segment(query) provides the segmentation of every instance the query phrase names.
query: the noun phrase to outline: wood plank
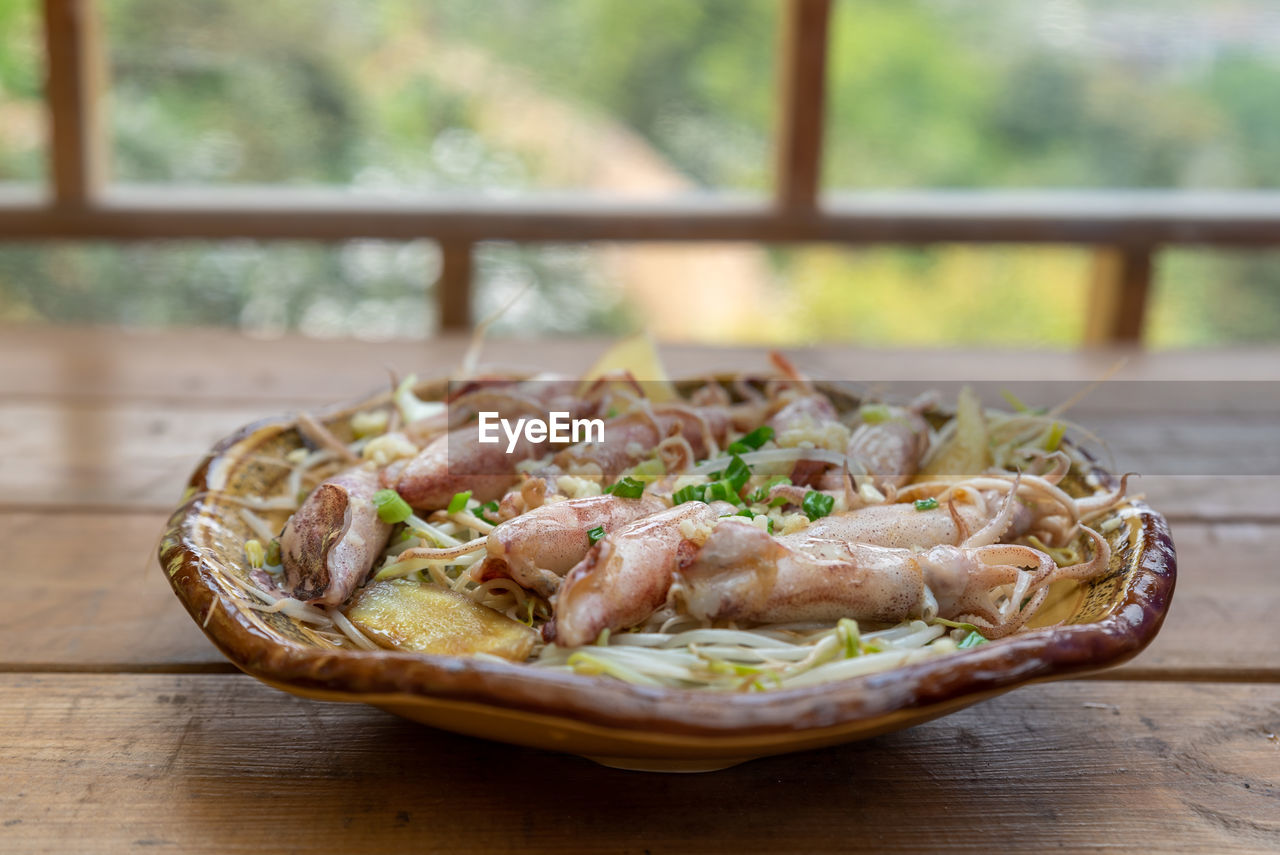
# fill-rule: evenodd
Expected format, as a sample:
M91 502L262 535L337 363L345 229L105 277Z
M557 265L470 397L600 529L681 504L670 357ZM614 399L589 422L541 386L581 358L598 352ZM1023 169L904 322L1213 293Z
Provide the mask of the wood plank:
M0 397L100 397L130 399L334 402L365 394L383 385L388 369L428 377L446 376L460 364L469 341L467 335L444 335L425 341L368 342L311 339L295 335L262 340L221 329L123 330L113 327L0 325ZM1114 381L1280 381L1280 352L1275 349L1151 352L1120 348L1068 352L955 349L938 350L868 349L830 345L784 349L802 370L817 379L874 383L900 381L1025 381L1084 384L1112 373ZM579 372L611 343L605 338L499 339L486 342L483 361L499 368L528 371L532 360L539 370ZM667 343L661 348L672 376L691 376L712 371L760 370L765 364L765 347L724 347ZM1124 400L1108 399L1108 410L1124 404Z
M3 572L9 593L0 600L0 668L108 670L232 669L223 656L214 648L175 597L155 555L168 514L0 514L0 541L8 545Z
M209 447L240 426L270 414L258 405L207 407L188 405L180 407L149 403L126 405L93 402L56 404L17 402L0 409L0 440L7 451L0 472L0 507L93 507L166 510L178 504L187 479Z
M1179 676L1201 679L1209 676L1280 681L1280 664L1274 654L1280 647L1280 622L1273 617L1280 611L1280 585L1276 584L1276 568L1280 563L1280 526L1247 524L1200 525L1173 524L1172 532L1178 558L1178 574L1174 596L1165 622L1153 644L1129 664L1112 673L1117 678L1168 678Z
M27 852L115 852L143 847L159 852L328 852L336 845L371 854L411 851L698 852L836 851L988 853L994 848L1147 851L1272 852L1280 844L1280 690L1277 686L1073 683L1029 687L915 729L832 749L760 760L710 775L647 775L609 770L582 759L490 743L435 731L362 706L317 703L293 698L238 675L0 675L0 766L11 785L0 791L0 849Z
M783 209L810 214L817 204L823 160L823 141L830 0L787 0L782 6L781 42L779 49L779 103L776 190L777 203Z
M335 241L359 238L553 242L576 241L688 241L831 242L851 244L958 242L1174 245L1275 246L1280 222L1280 194L1274 191L1090 190L912 190L827 194L819 211L803 216L775 207L767 197L726 194L694 194L667 201L621 200L586 194L539 194L517 199L496 199L475 195L391 197L342 189L282 187L159 187L111 185L102 191L99 205L75 211L0 199L0 240L89 239L147 240L157 238L228 239L236 238Z
M156 543L165 521L165 514L0 513L0 541L10 545L6 565L11 583L0 603L0 669L183 670L221 666L226 662L201 633L172 594L155 558ZM1274 585L1274 568L1280 561L1280 525L1174 525L1173 531L1180 564L1177 590L1165 626L1150 648L1111 677L1144 679L1177 676L1280 680L1280 667L1273 655L1280 647L1280 586Z
M371 343L345 340L323 342L293 336L280 339L255 339L225 330L204 328L176 331L143 331L101 326L8 326L0 330L0 394L4 398L83 398L116 400L336 402L368 394L385 385L390 368L405 374L416 370L425 377L443 375L460 363L466 344L462 337L428 342Z

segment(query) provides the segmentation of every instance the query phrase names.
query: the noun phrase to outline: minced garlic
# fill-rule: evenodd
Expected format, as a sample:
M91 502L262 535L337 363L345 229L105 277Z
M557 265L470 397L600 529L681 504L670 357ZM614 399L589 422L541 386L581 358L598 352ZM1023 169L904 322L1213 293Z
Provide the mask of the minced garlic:
M602 494L602 489L598 480L577 477L573 475L563 475L556 478L557 491L572 499L585 498Z
M846 452L850 436L850 429L839 422L829 422L818 426L807 426L784 431L775 438L778 446L786 448L801 447L807 443L811 447L821 448L842 453Z
M686 518L680 521L678 528L682 537L700 547L706 542L719 520L709 523Z
M399 432L371 438L365 445L361 453L363 459L372 461L381 468L398 459L415 457L420 449Z
M776 529L777 533L784 535L793 533L807 528L810 523L808 517L804 514L797 513L787 514L782 516L780 530Z

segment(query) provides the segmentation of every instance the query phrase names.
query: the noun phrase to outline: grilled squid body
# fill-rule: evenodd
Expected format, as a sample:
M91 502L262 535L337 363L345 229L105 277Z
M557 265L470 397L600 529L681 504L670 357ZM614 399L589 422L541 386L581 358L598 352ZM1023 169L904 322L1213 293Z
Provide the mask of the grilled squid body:
M345 471L321 483L288 521L280 538L285 590L298 600L325 605L336 605L344 602L363 581L386 546L392 527L380 519L371 498L380 487L378 475L373 469L363 467Z
M555 617L545 634L559 646L570 647L592 643L604 629L615 630L633 626L644 620L665 603L676 570L697 551L700 532L706 532L730 506L724 503L687 502L636 521L601 539L566 576L554 601Z
M843 617L889 623L913 619L973 617L997 636L1017 630L1048 593L1042 585L1058 570L1050 557L1029 547L1013 545L964 546L937 545L923 551L871 545L804 533L776 538L747 522L728 518L717 526L694 559L676 577L674 594L690 614L701 619L776 622L836 620ZM990 593L1001 585L1015 585L1011 607L999 608ZM1021 605L1025 592L1036 589L1032 608ZM1088 572L1096 568L1099 552Z
M917 560L904 560L903 550L849 542L833 538L809 538L801 544L793 539L774 537L751 523L730 519L720 523L690 564L679 573L676 592L690 614L698 618L776 622L835 620L843 617L888 622L924 617L927 603L924 574Z
M724 442L729 424L728 412L722 408L658 407L651 413L631 413L608 420L605 424L604 441L579 443L562 450L554 459L555 465L565 471L574 471L583 466L594 464L606 478L613 478L651 455L653 449L665 438L678 435L687 440L695 458L705 457Z
M900 488L906 485L916 473L929 444L928 426L922 416L911 410L898 409L892 418L872 424L864 423L853 432L847 447L847 457L871 476L876 487L883 491L889 488Z
M561 501L539 507L500 524L490 534L486 543L487 557L475 576L480 580L505 576L545 598L555 593L565 575L586 556L592 546L590 531L601 527L607 533L665 509L665 503L655 495L647 493L634 499L605 495Z
M435 439L414 458L393 463L385 469L382 475L383 485L394 490L415 509L423 511L446 507L456 493L469 490L478 501L500 499L517 477L516 464L540 454L540 446L522 436L509 454L504 444L478 444L474 425L454 430Z
M416 510L427 511L445 507L457 492L470 491L478 501L500 500L518 478L517 464L540 456L556 444L532 442L522 431L513 448L508 449L506 440L490 443L479 442L478 426L469 423L436 437L413 458L392 463L382 474L383 486L393 489ZM595 403L569 394L577 381L538 380L514 385L482 385L455 398L449 406L459 412L495 411L504 418L545 417L551 412L562 412L572 419L594 414Z

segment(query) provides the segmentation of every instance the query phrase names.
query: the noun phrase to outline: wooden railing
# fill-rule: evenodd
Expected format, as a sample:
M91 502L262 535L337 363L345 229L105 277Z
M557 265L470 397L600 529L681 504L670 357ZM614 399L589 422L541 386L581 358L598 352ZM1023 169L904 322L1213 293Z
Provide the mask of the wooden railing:
M561 242L603 240L627 242L737 240L775 243L830 242L846 244L1003 243L1069 243L1097 249L1086 339L1090 343L1140 341L1155 252L1169 245L1280 246L1280 192L1035 191L823 193L820 183L830 0L782 0L777 180L772 198L702 194L649 203L623 202L588 195L552 194L499 202L472 196L390 198L331 188L119 186L105 181L106 143L99 114L105 72L97 0L43 0L48 62L47 102L51 123L52 191L43 197L0 195L0 239L107 239L116 241L182 238L340 241L354 238L435 239L441 247L442 268L438 285L441 323L448 330L470 325L473 249L479 241Z

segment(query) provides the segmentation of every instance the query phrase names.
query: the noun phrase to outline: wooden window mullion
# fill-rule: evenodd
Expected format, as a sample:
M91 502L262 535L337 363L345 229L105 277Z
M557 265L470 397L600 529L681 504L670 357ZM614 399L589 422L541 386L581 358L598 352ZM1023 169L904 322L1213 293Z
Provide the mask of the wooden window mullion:
M779 123L777 163L777 204L783 209L791 211L810 211L817 206L822 161L826 79L826 65L830 0L783 0L782 44L780 52Z
M457 331L469 329L472 321L471 312L473 281L473 258L474 244L464 241L451 241L440 242L441 262L440 275L437 284L437 292L441 329L445 331Z
M1148 246L1101 247L1095 254L1092 287L1086 310L1088 314L1085 330L1085 343L1092 345L1137 344L1141 342L1153 269L1152 248Z
M47 64L46 99L51 128L51 173L55 201L62 207L82 207L91 203L104 177L105 155L100 112L105 66L96 0L44 0L43 11Z

